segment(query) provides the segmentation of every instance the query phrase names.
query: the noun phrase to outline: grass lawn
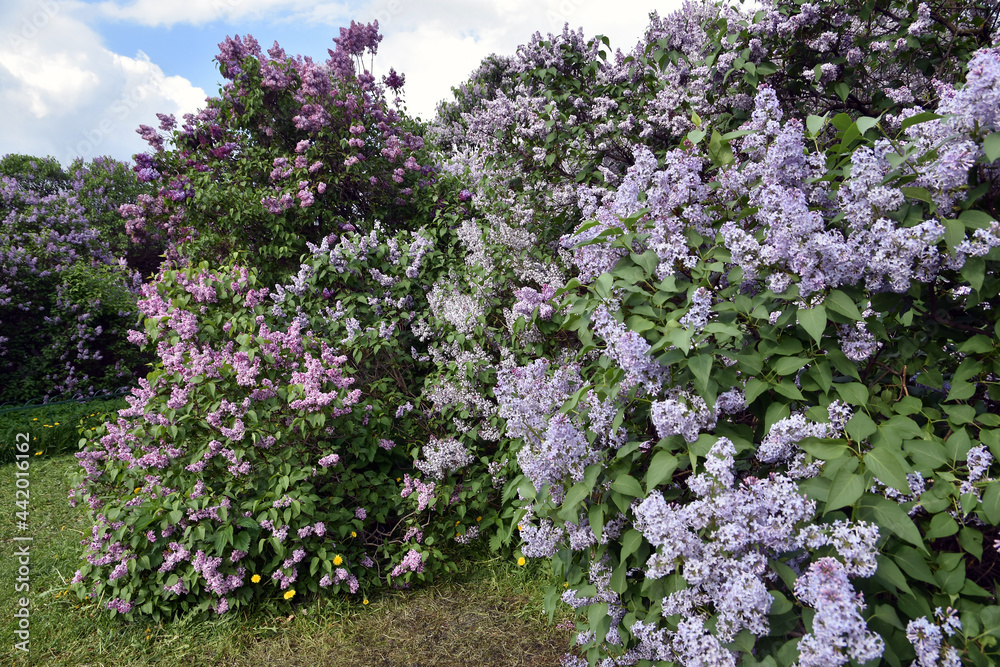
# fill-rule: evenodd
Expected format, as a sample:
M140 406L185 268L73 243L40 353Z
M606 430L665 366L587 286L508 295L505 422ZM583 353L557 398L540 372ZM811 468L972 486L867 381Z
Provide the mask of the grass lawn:
M484 547L468 550L468 557L459 561L460 571L432 586L412 591L388 591L363 606L360 599L316 598L266 605L250 613L234 612L214 620L154 624L111 618L92 604L83 604L67 591L82 554L80 541L89 530L84 508L71 509L67 503L68 475L77 466L72 454L30 456L28 530L18 529L15 464L0 464L0 610L0 665L127 666L161 665L208 666L292 665L313 666L360 665L440 666L451 665L558 665L573 636L565 617L550 625L542 610L545 587L550 583L545 564L520 568L508 560L491 557ZM20 597L30 599L30 653L16 649L17 611ZM19 562L15 553L22 544L30 544L30 592L16 592ZM15 541L18 536L32 536L32 542Z

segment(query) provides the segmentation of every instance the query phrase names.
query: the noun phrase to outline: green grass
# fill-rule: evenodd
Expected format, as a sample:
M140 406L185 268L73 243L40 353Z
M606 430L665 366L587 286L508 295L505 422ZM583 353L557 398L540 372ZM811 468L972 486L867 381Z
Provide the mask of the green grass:
M510 559L491 557L484 547L464 549L458 572L430 586L410 591L387 591L364 605L358 597L296 598L294 602L276 602L247 613L236 612L208 621L181 621L157 624L112 618L92 604L83 604L67 591L83 550L79 541L90 533L84 508L70 508L66 499L70 484L67 477L77 464L71 454L53 455L30 456L29 529L17 530L15 511L15 465L0 465L0 604L0 664L88 666L202 665L255 666L260 664L318 666L362 665L425 666L468 665L556 665L569 647L572 634L563 617L550 624L542 609L545 590L551 581L542 564L517 567ZM15 592L17 569L15 536L31 536L30 593ZM30 598L30 654L15 649L17 599L23 596Z
M30 432L32 451L38 451L50 456L61 453L77 452L79 439L79 429L82 425L95 426L113 417L116 411L129 406L123 397L83 402L70 401L19 408L4 408L0 413L0 463L13 462L15 438L18 433Z

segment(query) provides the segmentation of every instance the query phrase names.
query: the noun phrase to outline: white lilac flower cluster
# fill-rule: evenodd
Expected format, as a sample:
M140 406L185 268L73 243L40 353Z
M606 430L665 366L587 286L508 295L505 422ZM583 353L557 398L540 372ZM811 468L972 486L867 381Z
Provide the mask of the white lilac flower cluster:
M962 663L957 648L944 643L945 638L953 636L962 630L962 625L955 610L951 608L944 609L937 607L934 614L937 623L925 616L909 622L906 629L906 636L916 651L916 659L913 663L914 667L959 667Z
M852 415L852 409L844 402L835 399L826 409L831 423L809 422L803 414L794 414L773 424L758 448L756 455L759 460L766 463L782 462L802 453L796 444L807 437L824 438L837 437L843 430Z
M426 475L441 481L447 475L463 468L471 463L475 459L461 442L453 438L440 439L432 437L429 443L423 446L422 451L423 458L414 462L414 466Z
M966 464L968 471L968 477L960 484L960 494L971 494L981 500L981 490L976 484L989 480L986 474L993 462L993 457L986 445L979 445L970 449L967 455Z
M814 608L816 612L812 621L812 630L799 640L799 667L820 667L845 665L852 659L859 665L880 657L884 649L884 642L880 636L869 631L860 612L865 608L863 597L855 591L848 578L848 571L838 560L825 556L812 563L807 571L795 581L795 594L800 600Z
M660 438L665 438L675 435L681 435L688 443L695 442L702 431L709 431L716 425L719 414L737 414L746 408L745 394L739 389L732 389L723 393L718 396L714 407L710 409L704 399L693 392L675 388L668 393L668 397L663 400L653 402L651 406L651 419Z

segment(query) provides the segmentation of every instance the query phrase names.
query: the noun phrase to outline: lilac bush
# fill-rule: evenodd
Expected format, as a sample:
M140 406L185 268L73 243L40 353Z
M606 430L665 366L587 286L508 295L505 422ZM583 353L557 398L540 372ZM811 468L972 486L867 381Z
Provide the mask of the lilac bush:
M75 588L118 613L166 618L192 613L227 613L263 599L302 600L293 593L329 591L355 594L378 585L408 585L455 566L442 548L471 541L496 523L501 491L493 486L483 441L436 414L430 359L419 322L436 313L465 325L449 308L443 286L456 237L449 224L467 213L449 175L436 175L415 124L401 116L385 91L399 92L398 74L379 86L363 62L378 49L377 25L353 25L343 31L326 64L287 55L276 45L265 56L251 37L225 40L218 60L228 85L182 125L164 115L159 130L139 128L153 151L136 156L138 177L157 189L120 208L130 236L166 243L165 260L140 296L143 326L128 333L130 342L156 353L154 371L141 381L118 419L84 434L74 500L89 503L94 523Z
M991 571L1000 514L994 458L997 453L996 351L998 136L994 112L997 10L991 2L960 9L941 3L846 5L774 2L747 13L729 5L689 4L671 16L653 16L644 40L627 55L574 32L535 37L512 57L490 57L441 109L435 129L448 171L462 174L479 224L465 224L465 293L479 296L473 340L441 357L454 360L474 349L481 370L492 356L497 383L466 384L458 402L492 429L491 400L505 437L514 439L519 474L507 484L523 555L549 559L566 586L549 596L580 610L578 643L590 664L857 664L878 659L901 665L916 660L914 639L934 632L905 628L940 607L955 607L963 622L945 648L929 639L923 655L982 666L996 659L997 605ZM452 316L427 323L440 336L459 327ZM544 310L535 295L557 286Z
M491 548L548 560L560 582L547 601L578 610L577 644L589 665L834 665L866 662L987 665L996 661L1000 622L994 580L1000 518L997 328L1000 227L996 220L1000 134L994 107L1000 63L994 3L862 3L860 7L775 1L752 10L700 2L651 21L643 40L627 54L573 31L534 37L512 57L491 56L455 94L426 133L385 99L403 83L393 72L379 85L365 61L378 50L378 27L351 24L324 65L261 48L250 38L226 40L219 59L227 87L196 116L140 130L154 151L138 158L138 175L159 190L124 209L130 231L166 240L168 264L144 292L145 328L131 338L157 350L158 368L135 390L131 409L87 438L78 494L93 506L95 526L78 587L120 613L171 615L194 609L221 613L295 588L355 593L365 587L423 580L449 565L440 544L487 538Z
M127 186L135 181L120 162L98 158L88 165L77 164L74 177L67 175L55 161L21 156L6 156L0 165L0 186L0 209L4 217L4 232L0 245L0 323L4 328L0 340L0 402L92 396L131 384L146 360L124 337L139 315L135 306L141 276L130 267L123 248L112 243L111 229L104 219L107 209L132 197ZM98 196L99 180L82 172L107 168L117 169L123 188Z

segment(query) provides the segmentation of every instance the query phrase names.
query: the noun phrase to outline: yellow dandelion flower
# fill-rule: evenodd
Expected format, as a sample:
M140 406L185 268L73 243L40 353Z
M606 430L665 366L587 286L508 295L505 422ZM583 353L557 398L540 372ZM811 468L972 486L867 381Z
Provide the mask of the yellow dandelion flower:
M334 557L333 562L334 565L337 566L341 565L343 563L343 559L341 555L340 556L339 554Z
M527 563L525 557L521 556L517 558L517 565L519 566L523 566Z
M366 598L365 598L362 603L363 605L367 605L369 604L369 600Z
M33 418L32 421L38 421L38 418Z
M57 422L54 422L54 425L58 425L61 423Z
M358 537L357 536L356 530L351 532L351 537L354 538Z
M568 588L569 587L569 583L568 582L564 582L564 588Z
M295 596L296 592L294 589L289 589L283 596L285 600L289 600Z
M138 494L141 490L141 487L137 487L136 489L135 487L134 493Z
M482 520L482 516L478 516L476 519L477 522L480 522Z
M518 526L518 530L523 530L523 527L520 523Z
M256 584L260 582L261 578L262 577L258 574L254 574L251 578L252 583Z
M41 453L43 452L39 451L35 453L35 456L39 456L43 454Z
M456 527L458 525L460 525L461 521L456 521L455 523Z

